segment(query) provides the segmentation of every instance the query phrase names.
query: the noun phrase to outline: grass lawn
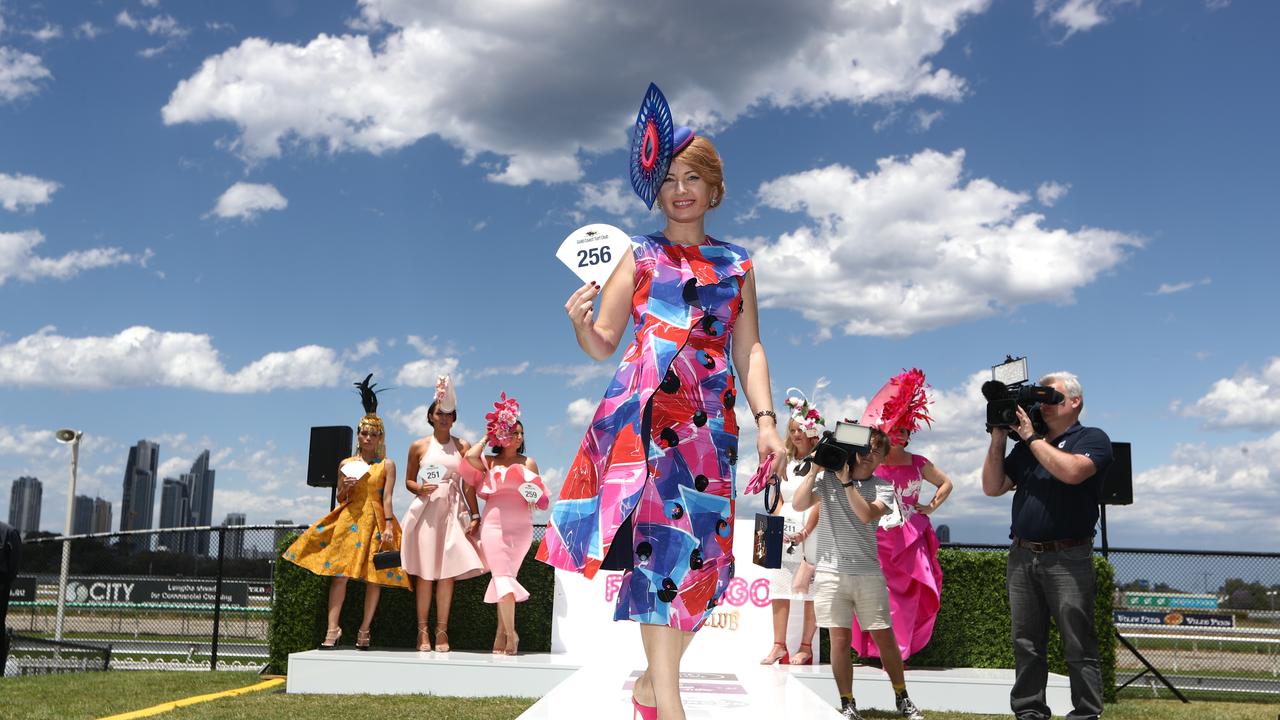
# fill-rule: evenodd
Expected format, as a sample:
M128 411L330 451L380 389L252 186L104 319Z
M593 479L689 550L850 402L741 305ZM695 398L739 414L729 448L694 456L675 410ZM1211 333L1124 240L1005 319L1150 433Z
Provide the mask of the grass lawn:
M7 720L69 720L99 718L190 696L249 686L261 679L254 673L166 672L119 672L0 678L0 715ZM512 720L534 702L527 698L460 699L429 696L347 696L287 695L277 688L180 708L154 717L164 720L257 720L261 718L312 718L355 717L388 720L399 718L449 718L453 720ZM1278 716L1275 704L1200 702L1185 705L1173 700L1128 699L1107 707L1105 717L1112 720L1272 720ZM984 720L994 716L930 712L929 720ZM863 711L868 720L894 718L889 712ZM589 708L584 708L583 718L600 718Z

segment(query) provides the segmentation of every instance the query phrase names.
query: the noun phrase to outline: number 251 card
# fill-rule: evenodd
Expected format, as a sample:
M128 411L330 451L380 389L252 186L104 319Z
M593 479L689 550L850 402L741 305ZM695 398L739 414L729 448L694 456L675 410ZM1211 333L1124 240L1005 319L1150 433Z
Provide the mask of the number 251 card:
M621 258L623 253L630 252L630 240L628 234L616 227L605 224L590 224L577 229L564 240L556 254L557 258L573 271L584 283L594 281L602 287Z

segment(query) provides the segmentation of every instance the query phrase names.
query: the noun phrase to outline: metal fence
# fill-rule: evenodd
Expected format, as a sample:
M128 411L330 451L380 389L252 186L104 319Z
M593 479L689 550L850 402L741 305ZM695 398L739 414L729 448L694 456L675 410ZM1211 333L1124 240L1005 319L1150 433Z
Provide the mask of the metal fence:
M1110 548L1106 554L1115 571L1116 593L1112 604L1117 633L1117 682L1124 694L1142 693L1147 695L1275 699L1280 690L1280 553ZM1005 551L1006 545L949 544L942 547L972 551Z
M13 637L5 675L101 668L182 670L261 669L268 657L267 630L272 602L275 547L285 536L306 527L270 525L186 528L73 536L64 540L71 547L65 583L61 571L64 537L38 537L24 542L20 572L12 587L6 624Z
M8 674L90 668L193 670L261 668L267 657L267 630L274 589L275 549L286 536L306 527L269 525L171 529L68 537L71 550L65 590L59 593L63 537L29 539L24 546L22 567L14 585L6 625L14 637L7 670ZM1169 693L1142 661L1142 657L1180 692L1202 696L1273 697L1280 694L1280 553L1189 551L1114 548L1108 552L1117 577L1114 610L1118 633L1117 676L1126 693ZM1004 551L1004 545L947 544L942 547L973 552ZM535 540L545 528L534 526Z

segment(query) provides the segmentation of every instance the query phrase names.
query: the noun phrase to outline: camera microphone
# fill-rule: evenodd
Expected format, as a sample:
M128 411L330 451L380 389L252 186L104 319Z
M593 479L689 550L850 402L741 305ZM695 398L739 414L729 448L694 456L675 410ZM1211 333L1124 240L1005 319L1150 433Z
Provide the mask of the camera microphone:
M990 402L1007 399L1011 396L1005 383L995 380L989 380L982 384L981 391L984 398Z

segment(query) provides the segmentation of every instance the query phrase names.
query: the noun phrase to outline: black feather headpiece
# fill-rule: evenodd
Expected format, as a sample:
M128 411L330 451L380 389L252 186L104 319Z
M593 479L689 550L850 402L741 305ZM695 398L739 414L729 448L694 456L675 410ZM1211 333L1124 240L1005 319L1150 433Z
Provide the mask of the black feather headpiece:
M371 372L364 380L353 384L357 387L361 398L362 405L365 411L366 415L376 415L378 403L377 393L382 391L375 391L376 383L370 383L372 376Z

